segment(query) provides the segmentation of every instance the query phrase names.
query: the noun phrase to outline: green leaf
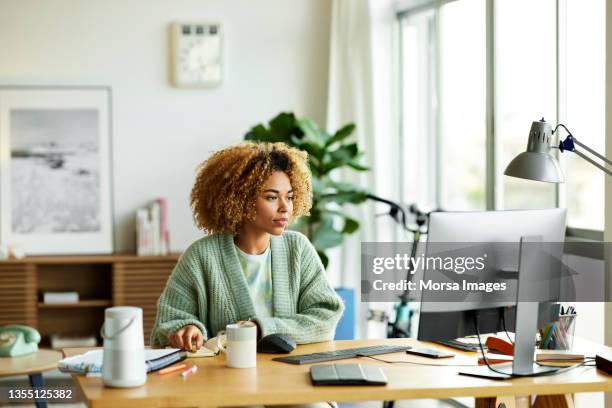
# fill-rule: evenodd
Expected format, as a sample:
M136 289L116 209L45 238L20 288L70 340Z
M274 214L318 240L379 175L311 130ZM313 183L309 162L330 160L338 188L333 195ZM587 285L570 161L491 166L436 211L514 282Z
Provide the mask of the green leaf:
M343 240L343 236L342 232L335 230L333 226L326 222L322 222L315 227L313 234L312 243L315 248L319 250L323 250L337 246L341 244Z
M321 172L320 174L319 166L314 156L309 156L309 165L312 175L314 178L318 178L322 176Z
M350 162L355 159L358 154L358 149L357 145L353 143L354 144L342 145L337 149L328 153L330 154L325 159L323 169L323 174L328 174L332 170L339 167L346 165Z
M317 206L316 206L311 210L311 214L309 217L309 223L314 225L315 224L321 222L321 221L324 217L324 215L321 209Z
M347 193L359 193L368 194L369 192L365 189L357 185L350 183L346 182L328 181L327 186L334 189L338 192Z
M353 161L350 161L346 164L350 167L358 171L369 171L371 168L369 166L363 165Z
M299 139L303 138L303 133L297 125L297 120L295 116L292 112L283 112L272 119L269 123L271 133L280 141L290 144L292 137Z
M273 129L281 133L291 133L296 126L296 119L295 115L291 112L282 112L268 122L271 130Z
M350 234L354 232L358 229L360 224L357 220L347 217L345 217L345 223L342 232L346 234Z
M346 215L346 213L342 211L329 209L327 208L323 210L325 218L329 218L329 215L331 215L342 218L344 222L344 226L342 230L342 234L350 234L357 230L360 225L358 221Z
M297 125L297 120L292 112L283 112L278 115L268 122L270 128L266 128L263 124L259 124L252 128L245 136L245 140L251 140L265 142L284 142L290 144L291 137L296 137L298 140L302 138L304 134L302 130Z
M367 198L367 193L361 192L354 192L350 193L344 193L324 194L319 198L323 201L334 202L340 204L350 203L354 204L358 204L364 202Z
M355 129L355 125L352 123L346 125L337 131L326 143L326 147L334 143L340 142L352 134Z
M344 219L346 216L344 212L339 210L330 209L323 207L325 208L321 211L324 211L326 215L329 214L336 216L342 217Z
M327 267L329 263L329 259L325 253L326 252L321 251L317 251L318 254L325 269Z
M312 184L313 194L316 195L320 195L324 193L326 186L326 185L321 179L313 177L311 180Z
M327 162L323 165L321 170L320 171L321 174L325 175L329 175L334 169L342 167L349 164L348 163L348 162L338 160L334 160L336 161Z
M332 172L331 171L343 165L343 163L339 161L327 161L322 167L320 171L321 176L322 175L328 175Z
M245 136L245 140L262 141L266 142L271 140L274 137L270 133L262 124L258 124L251 129Z
M314 121L308 118L303 118L298 120L297 125L305 134L311 138L314 142L322 147L325 145L326 141L332 137L320 129Z
M310 155L317 159L319 162L323 156L324 152L323 148L316 144L303 140L301 140L294 136L293 135L290 139L292 145L300 149L304 150Z
M350 143L352 144L344 145L340 146L339 148L335 150L330 152L330 156L335 160L339 160L345 162L346 162L356 157L358 153L358 148L356 143Z

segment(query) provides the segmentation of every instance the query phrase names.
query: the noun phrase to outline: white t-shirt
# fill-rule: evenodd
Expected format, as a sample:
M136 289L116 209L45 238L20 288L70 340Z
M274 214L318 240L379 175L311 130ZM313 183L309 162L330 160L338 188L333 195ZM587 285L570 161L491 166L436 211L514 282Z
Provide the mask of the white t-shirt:
M239 261L246 279L257 317L271 317L273 313L272 280L271 267L271 251L269 246L264 253L256 255L248 254L244 252L235 244L238 255Z

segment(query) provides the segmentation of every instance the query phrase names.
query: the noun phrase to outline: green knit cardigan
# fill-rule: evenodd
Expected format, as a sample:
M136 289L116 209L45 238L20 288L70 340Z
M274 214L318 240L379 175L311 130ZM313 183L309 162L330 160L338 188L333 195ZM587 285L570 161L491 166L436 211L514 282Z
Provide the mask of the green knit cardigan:
M157 315L150 339L151 345L164 346L168 344L170 336L185 325L195 325L202 331L205 339L214 336L228 324L250 319L258 322L262 337L272 333L288 334L298 343L307 343L331 340L334 336L336 326L344 310L344 305L327 280L325 270L313 246L303 234L293 231L285 231L281 236L271 236L273 304L273 317L257 317L231 234L215 234L197 240L183 253L173 271L157 303Z

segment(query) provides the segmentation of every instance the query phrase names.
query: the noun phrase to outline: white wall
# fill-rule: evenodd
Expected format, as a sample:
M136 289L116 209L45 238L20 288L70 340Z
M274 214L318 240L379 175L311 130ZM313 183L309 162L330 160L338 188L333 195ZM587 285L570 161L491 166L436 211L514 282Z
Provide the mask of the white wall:
M25 0L1 0L0 7L0 85L109 85L113 92L113 126L115 251L134 251L133 213L135 209L160 195L169 199L171 245L173 250L181 250L201 235L193 225L188 200L196 166L213 150L239 140L252 125L268 119L283 110L294 110L298 115L310 116L324 126L326 106L331 1L327 0L128 0L61 0L47 1ZM181 90L171 87L168 80L168 24L174 21L219 21L224 31L224 84L212 90Z

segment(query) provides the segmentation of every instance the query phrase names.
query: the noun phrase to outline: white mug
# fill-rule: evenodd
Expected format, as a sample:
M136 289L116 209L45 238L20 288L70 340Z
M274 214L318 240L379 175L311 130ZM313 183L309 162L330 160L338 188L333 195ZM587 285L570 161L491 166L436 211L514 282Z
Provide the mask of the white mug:
M220 351L226 354L227 358L227 366L233 368L249 368L256 367L256 356L257 328L255 324L251 322L242 322L234 324L230 324L226 326L226 330L217 332L217 346ZM226 334L226 347L223 347L221 339L223 334Z

